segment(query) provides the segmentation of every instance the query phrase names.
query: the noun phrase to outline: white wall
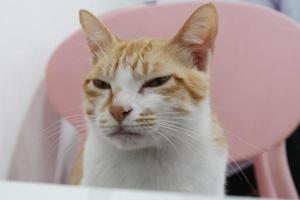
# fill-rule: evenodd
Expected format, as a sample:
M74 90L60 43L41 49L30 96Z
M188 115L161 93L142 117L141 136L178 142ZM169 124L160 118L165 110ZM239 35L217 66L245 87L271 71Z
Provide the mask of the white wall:
M0 99L0 178L4 178L6 173L18 134L25 115L34 95L38 89L44 77L46 63L49 57L58 44L66 38L70 33L79 28L78 17L78 9L84 8L89 10L96 14L100 14L107 11L121 7L144 2L141 0L44 0L28 0L24 1L10 0L1 0L0 3Z

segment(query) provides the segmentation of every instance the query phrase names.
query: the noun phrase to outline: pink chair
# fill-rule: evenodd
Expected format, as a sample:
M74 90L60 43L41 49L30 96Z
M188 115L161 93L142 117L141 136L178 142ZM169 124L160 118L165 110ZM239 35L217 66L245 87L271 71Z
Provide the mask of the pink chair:
M211 68L211 75L213 108L217 113L226 132L230 146L230 158L235 161L249 159L253 159L258 182L260 195L266 197L297 198L297 194L289 171L285 149L285 140L300 122L300 94L299 90L300 82L300 28L289 18L269 9L244 3L229 3L218 1L216 3L220 17L220 29ZM78 117L82 119L81 104L81 87L83 78L89 68L88 59L90 55L81 31L77 31L59 46L51 58L48 66L46 79L48 97L61 116L66 119L84 135L87 131L77 124ZM104 15L101 19L114 33L123 38L134 38L143 36L160 37L168 37L174 33L184 21L203 1L190 3L163 5L143 6L117 11Z

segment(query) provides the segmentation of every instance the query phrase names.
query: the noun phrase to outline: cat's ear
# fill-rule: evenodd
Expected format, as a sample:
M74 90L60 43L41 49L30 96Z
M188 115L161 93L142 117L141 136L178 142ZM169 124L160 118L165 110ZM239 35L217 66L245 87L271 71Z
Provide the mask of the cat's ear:
M89 12L85 10L81 10L79 11L80 21L81 25L88 43L88 45L92 53L96 55L103 51L104 51L114 45L118 40L118 38L112 34L112 32L101 23L94 15Z
M188 49L191 53L193 57L194 62L198 69L204 71L206 70L209 57L209 54L213 48L218 29L218 16L216 8L213 3L209 3L204 5L199 8L189 17L176 35L172 38L171 42L184 48Z

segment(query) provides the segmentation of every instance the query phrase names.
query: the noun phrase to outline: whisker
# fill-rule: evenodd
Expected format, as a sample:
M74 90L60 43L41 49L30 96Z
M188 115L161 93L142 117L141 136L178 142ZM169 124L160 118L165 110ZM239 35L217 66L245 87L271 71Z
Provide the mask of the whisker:
M229 158L235 165L237 167L244 178L246 182L249 186L253 193L255 191L254 186L253 186L248 178L241 168L236 161L229 157ZM238 173L237 174L239 177Z

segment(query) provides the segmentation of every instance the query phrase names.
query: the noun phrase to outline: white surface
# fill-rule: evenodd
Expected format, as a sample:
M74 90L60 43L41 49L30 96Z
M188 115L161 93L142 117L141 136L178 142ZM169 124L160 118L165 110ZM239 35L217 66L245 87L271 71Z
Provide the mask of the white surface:
M32 184L16 183L0 182L0 190L1 198L4 199L17 200L21 199L40 200L70 200L101 200L99 199L108 200L198 200L221 199L211 197L192 194L187 194L187 195L176 193L168 193L127 190L100 189L91 188L73 187L60 186L39 184L40 185ZM239 198L227 197L226 200L249 200L253 198Z
M34 107L33 101L37 102L36 94L40 88L44 77L45 67L50 55L60 42L64 40L71 33L79 28L78 17L78 9L83 8L90 10L96 14L100 14L110 10L142 2L142 0L75 0L53 0L49 1L33 0L22 1L12 0L0 0L0 25L1 29L0 34L1 38L0 43L0 138L0 180L7 177L9 165L17 140L20 136L21 132L29 132L34 129L39 130L40 126L34 126L39 122L39 118L27 119L28 112L30 108ZM36 115L40 117L44 111L41 104L35 112ZM50 126L53 121L50 120L46 126ZM24 125L25 121L28 124Z

